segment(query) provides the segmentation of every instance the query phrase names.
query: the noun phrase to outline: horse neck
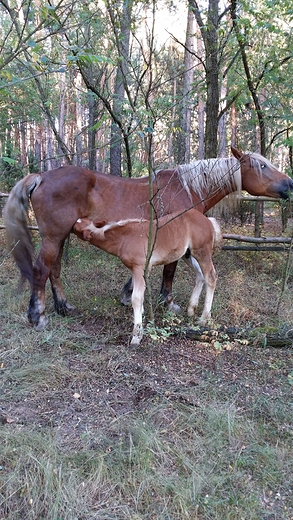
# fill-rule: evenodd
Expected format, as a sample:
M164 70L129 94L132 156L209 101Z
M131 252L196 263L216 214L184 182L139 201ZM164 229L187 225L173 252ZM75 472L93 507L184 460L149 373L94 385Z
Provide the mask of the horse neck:
M232 191L226 187L219 190L215 193L213 195L209 195L208 192L202 196L200 203L199 202L198 196L193 197L193 203L197 205L199 210L202 209L203 214L213 207L219 202L226 196L236 191L236 189Z

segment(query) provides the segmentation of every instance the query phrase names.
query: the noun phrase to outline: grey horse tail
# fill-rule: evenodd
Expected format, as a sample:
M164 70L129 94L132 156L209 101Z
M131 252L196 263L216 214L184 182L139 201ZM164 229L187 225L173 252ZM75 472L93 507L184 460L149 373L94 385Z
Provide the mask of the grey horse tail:
M40 184L42 180L41 174L29 174L17 183L11 191L7 200L3 213L6 230L7 246L9 251L12 255L21 273L22 278L27 279L32 287L33 277L33 261L34 249L31 234L28 227L27 216L29 205L30 197L32 193Z

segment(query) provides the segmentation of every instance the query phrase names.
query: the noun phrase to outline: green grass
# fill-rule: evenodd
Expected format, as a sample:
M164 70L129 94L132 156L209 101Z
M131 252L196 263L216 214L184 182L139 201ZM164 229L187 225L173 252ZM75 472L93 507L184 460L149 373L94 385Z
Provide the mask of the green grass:
M128 345L132 326L132 310L119 305L119 292L129 273L117 260L73 239L69 251L68 264L63 267L62 278L68 300L79 308L76 315L64 318L55 315L49 286L46 301L49 324L46 330L38 333L28 325L26 315L29 298L28 288L20 297L15 295L18 281L16 268L2 249L0 279L0 519L15 520L197 520L291 520L293 516L293 407L290 374L293 370L292 349L266 348L249 335L248 342L228 340L219 344L189 340L184 335L184 329L194 324L184 313L178 318L171 317L159 306L155 308L157 329L150 327L139 349L130 349ZM279 328L292 322L292 282L289 277L278 314L275 307L280 293L284 256L222 252L215 259L219 277L213 308L213 323L240 327ZM194 279L185 266L179 265L174 289L177 301L185 310ZM158 294L161 280L161 269L154 270L152 277L153 294Z

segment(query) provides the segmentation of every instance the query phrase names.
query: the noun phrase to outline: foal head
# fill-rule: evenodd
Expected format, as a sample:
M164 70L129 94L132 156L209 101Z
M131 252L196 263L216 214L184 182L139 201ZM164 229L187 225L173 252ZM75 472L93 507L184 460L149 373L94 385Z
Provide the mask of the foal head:
M87 241L91 241L92 237L92 233L93 233L98 229L96 228L101 228L107 223L104 221L100 221L96 223L93 223L93 221L85 217L86 218L79 218L76 222L73 227L73 231L77 236L83 240Z

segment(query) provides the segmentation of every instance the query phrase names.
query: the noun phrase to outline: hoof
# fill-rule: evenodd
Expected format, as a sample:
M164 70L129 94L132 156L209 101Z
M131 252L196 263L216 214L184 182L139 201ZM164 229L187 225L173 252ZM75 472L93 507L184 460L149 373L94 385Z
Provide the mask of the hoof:
M138 347L141 341L141 337L140 339L136 337L133 337L130 343L130 346L135 348Z
M125 306L129 306L131 303L131 296L130 298L125 294L123 294L123 295L120 301L121 301L121 304Z
M42 315L39 320L37 324L33 326L36 331L40 331L42 330L47 326L48 322L48 318L46 316Z
M135 325L133 331L133 335L130 344L131 347L137 347L140 343L142 339L143 335L143 329L142 325L138 324L139 325Z
M55 300L54 304L56 312L60 315L62 316L66 316L73 313L75 311L75 307L67 302L66 300Z
M76 307L73 305L67 302L66 304L66 308L69 313L72 312L76 311Z
M168 310L173 313L179 315L177 314L181 314L181 310L180 306L179 306L173 302L167 304Z
M189 317L193 317L195 313L195 311L194 307L188 307L187 313Z
M198 324L201 326L205 326L210 321L211 317L210 314L209 316L203 317L201 316L198 321Z

